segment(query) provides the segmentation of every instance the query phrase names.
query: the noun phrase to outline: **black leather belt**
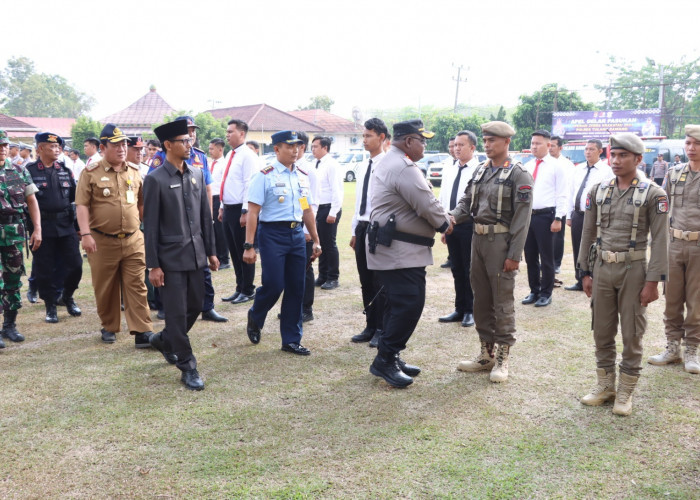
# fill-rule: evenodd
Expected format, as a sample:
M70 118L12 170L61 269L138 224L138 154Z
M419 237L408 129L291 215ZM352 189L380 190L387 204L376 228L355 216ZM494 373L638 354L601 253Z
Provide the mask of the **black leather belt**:
M432 247L434 246L435 240L432 238L425 237L399 231L394 231L393 235L393 239L396 240L414 244L423 246Z
M362 229L369 227L370 223L369 221L358 221L357 224L356 228L364 228Z
M21 222L22 221L22 217L18 215L0 215L0 224L17 224Z
M292 221L274 221L270 222L264 221L260 221L260 224L272 226L276 226L289 228L293 229L294 228L302 226L302 222Z
M224 208L233 208L242 207L242 203L240 204L223 204Z
M319 208L331 207L331 204L329 203L327 204L321 204L320 203Z
M55 220L64 218L68 218L72 216L72 211L70 207L57 212L47 212L40 209L41 221L50 220Z
M106 233L94 228L91 228L91 231L100 234L104 236L120 239L130 238L129 237L134 234L134 232L128 233L124 233L110 234Z
M556 212L555 211L555 207L546 207L548 208L537 209L533 209L532 211L532 215L547 214Z

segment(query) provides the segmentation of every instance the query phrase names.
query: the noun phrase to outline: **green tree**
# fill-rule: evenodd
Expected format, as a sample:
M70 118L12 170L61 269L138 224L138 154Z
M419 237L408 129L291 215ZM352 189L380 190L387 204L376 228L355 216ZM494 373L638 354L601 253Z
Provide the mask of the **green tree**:
M99 137L103 127L101 123L86 116L80 116L72 126L71 131L72 142L73 148L78 150L82 156L84 153L84 148L83 148L85 139L92 137Z
M301 110L321 109L327 112L330 112L331 108L335 101L326 95L320 95L311 98L310 102L307 106L303 107L300 106L296 109Z
M557 84L546 84L539 90L530 95L520 95L520 102L515 111L512 119L516 134L512 142L511 149L525 149L529 147L531 135L534 130L541 129L550 130L552 125L552 112L557 111L568 111L593 110L595 106L591 103L585 103L575 91L569 91L564 88L559 88Z
M474 132L477 136L478 140L477 149L482 149L483 145L481 138L481 126L486 120L479 116L475 115L468 117L460 116L452 114L435 117L432 121L428 129L435 133L434 137L427 142L426 149L444 151L448 151L448 143L450 139L455 137L457 133L463 130L468 130Z
M34 63L26 57L10 59L6 67L0 74L0 103L2 103L2 112L15 116L56 117L67 117L76 118L87 113L96 102L93 98L73 88L64 77L35 72Z
M498 110L496 115L494 117L493 113L490 114L489 119L491 121L505 121L506 117L506 112L505 108L501 105Z

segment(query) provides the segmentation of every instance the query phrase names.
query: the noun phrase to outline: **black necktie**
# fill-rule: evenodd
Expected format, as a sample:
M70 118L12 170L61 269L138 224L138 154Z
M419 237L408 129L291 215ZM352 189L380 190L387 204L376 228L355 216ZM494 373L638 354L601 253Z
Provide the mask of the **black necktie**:
M466 164L463 166L459 166L457 175L453 184L452 189L450 200L450 210L452 210L456 207L457 201L457 195L462 171L466 168Z
M320 168L319 167L320 161L322 160L317 160L316 165L316 169Z
M579 212L580 211L580 199L583 192L585 188L587 180L593 167L594 166L588 165L586 174L581 184L576 196L575 203L575 211Z
M364 177L361 202L359 214L364 215L366 208L367 202L368 186L371 172L372 160L371 158L370 160Z

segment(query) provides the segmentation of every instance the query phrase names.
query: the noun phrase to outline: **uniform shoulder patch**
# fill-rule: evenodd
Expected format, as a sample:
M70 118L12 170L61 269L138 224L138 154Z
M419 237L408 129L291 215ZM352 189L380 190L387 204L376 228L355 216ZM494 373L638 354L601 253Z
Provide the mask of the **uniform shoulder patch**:
M666 195L661 195L656 197L656 210L658 214L662 214L667 213L669 209L669 205L668 196Z
M152 165L153 168L156 168L162 165L162 160L160 156L156 156L153 160L151 165Z
M590 191L587 195L585 203L585 210L591 210L592 203L591 199L591 195Z
M308 176L308 173L304 170L298 167L297 166L297 170L303 174Z
M530 198L532 189L532 185L523 185L518 187L517 192L517 197L518 201L523 202L528 202Z
M266 175L268 174L274 170L274 168L273 166L268 166L261 169L261 174L262 172L265 176Z

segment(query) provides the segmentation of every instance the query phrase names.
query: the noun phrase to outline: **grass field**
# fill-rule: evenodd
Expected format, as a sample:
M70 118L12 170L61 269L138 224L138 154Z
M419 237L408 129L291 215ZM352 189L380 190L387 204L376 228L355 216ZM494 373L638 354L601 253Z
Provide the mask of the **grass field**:
M474 329L436 322L438 317L452 311L454 294L451 274L437 265L428 268L428 297L423 316L403 358L425 370L407 390L395 390L367 372L375 350L348 341L363 328L361 296L349 238L356 183L347 184L338 242L341 253L341 287L332 291L317 291L313 322L306 324L303 343L313 351L309 358L281 353L276 307L268 317L260 345L251 345L245 333L246 304L234 306L220 301L233 290L233 270L214 273L218 311L231 319L226 325L199 321L190 334L206 389L202 392L189 392L179 383L179 372L153 350L136 351L126 330L112 346L101 343L87 262L77 298L83 317L71 319L61 307L57 326L44 323L44 304L24 304L17 324L28 340L0 351L3 377L0 387L0 498L581 498L700 498L700 377L683 372L682 366L656 367L645 364L631 417L615 417L609 405L593 409L578 402L594 383L595 368L588 301L583 294L555 289L553 305L539 310L516 303L518 341L512 351L509 382L498 386L488 381L488 374L466 374L454 370L459 359L475 354L479 343ZM662 299L649 307L649 326L645 341L645 357L663 349ZM573 283L572 251L568 242L561 276L566 285ZM529 292L523 268L517 279L516 300ZM436 265L445 261L446 248L438 242L434 252ZM154 317L156 332L164 325Z

